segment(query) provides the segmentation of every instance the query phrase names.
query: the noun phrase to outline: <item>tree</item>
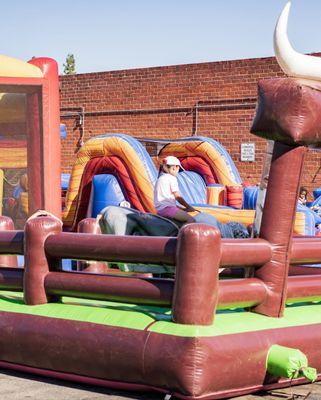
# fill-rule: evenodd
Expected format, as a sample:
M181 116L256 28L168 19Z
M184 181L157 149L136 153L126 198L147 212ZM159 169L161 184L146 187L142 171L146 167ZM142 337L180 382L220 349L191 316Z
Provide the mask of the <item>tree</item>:
M64 69L64 73L65 75L69 75L76 74L75 63L75 59L73 54L68 54L66 58L66 62L63 65Z

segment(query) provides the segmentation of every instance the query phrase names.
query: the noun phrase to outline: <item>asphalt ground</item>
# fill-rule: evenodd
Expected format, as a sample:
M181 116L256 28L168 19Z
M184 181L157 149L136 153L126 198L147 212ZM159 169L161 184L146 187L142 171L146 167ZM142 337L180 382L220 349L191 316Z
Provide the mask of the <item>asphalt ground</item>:
M152 393L145 393L117 391L96 387L76 384L64 381L59 381L54 379L44 378L29 374L25 374L7 370L0 370L0 400L24 400L28 399L37 400L132 400L164 400L164 394ZM295 386L291 388L281 389L269 392L265 392L234 398L236 400L321 400L321 381L313 384L307 385ZM176 400L172 397L171 400Z

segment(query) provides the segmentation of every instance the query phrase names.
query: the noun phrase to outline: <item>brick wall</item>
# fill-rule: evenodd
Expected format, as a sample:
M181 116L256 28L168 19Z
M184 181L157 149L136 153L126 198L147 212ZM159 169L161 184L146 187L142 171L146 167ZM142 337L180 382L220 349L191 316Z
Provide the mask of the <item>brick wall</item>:
M82 132L78 117L81 106L84 114L84 140L101 133L120 132L140 137L161 138L176 138L195 134L209 136L219 141L227 148L238 168L243 179L252 183L259 183L266 142L250 134L249 130L255 110L255 101L257 93L257 83L258 79L280 76L284 76L274 58L262 58L172 66L73 75L60 77L61 91L61 120L67 125L68 137L62 142L63 154L62 164L64 172L69 172L79 144L79 139ZM320 164L318 153L311 151L306 160L303 183L311 189L321 185L321 171L318 171ZM241 142L256 142L256 162L240 162L240 146Z

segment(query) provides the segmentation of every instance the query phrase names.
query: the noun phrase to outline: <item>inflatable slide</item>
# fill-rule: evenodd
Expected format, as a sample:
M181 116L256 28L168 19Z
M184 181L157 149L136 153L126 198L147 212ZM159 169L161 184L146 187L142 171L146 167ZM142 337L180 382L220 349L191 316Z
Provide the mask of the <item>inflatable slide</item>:
M101 209L108 205L118 205L125 200L129 202L132 207L140 211L155 212L153 204L153 188L157 178L158 172L151 158L142 144L134 138L124 134L105 134L93 138L87 141L77 154L76 162L73 166L66 198L66 204L63 214L63 223L67 230L76 230L79 222L86 217L96 216ZM209 204L208 195L212 182L218 182L219 188L224 188L225 183L241 187L241 179L235 166L229 155L223 147L215 148L211 142L218 143L210 139L205 141L203 146L196 145L194 140L188 139L180 143L187 143L190 148L202 147L208 156L208 160L220 159L216 168L212 166L215 161L208 161L206 178L200 166L192 171L183 171L178 177L180 190L184 198L190 203L195 205L203 211L215 216L221 222L237 221L247 225L253 222L255 210L251 209L238 209L227 206ZM298 212L294 231L300 235L306 231L306 219L304 214ZM194 161L191 156L185 158L184 166L202 164L199 157ZM218 154L222 154L221 159Z
M179 158L185 170L197 172L203 179L206 183L207 191L207 203L210 204L224 205L235 208L246 210L255 210L258 193L258 186L247 186L242 180L235 164L227 150L218 142L211 138L200 136L196 137L192 137L172 140L162 148L158 155L159 159L164 158L169 155L173 155ZM317 222L315 213L306 207L298 207L295 229L296 233L311 235L315 235L315 226ZM228 222L226 220L221 222Z

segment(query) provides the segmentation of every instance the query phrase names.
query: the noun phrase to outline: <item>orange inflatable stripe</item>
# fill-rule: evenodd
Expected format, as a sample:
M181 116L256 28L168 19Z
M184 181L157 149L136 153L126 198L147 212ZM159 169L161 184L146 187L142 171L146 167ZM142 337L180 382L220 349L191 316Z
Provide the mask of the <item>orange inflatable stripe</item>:
M127 166L138 194L146 209L150 212L155 212L153 201L153 185L138 155L128 142L119 137L109 137L105 138L94 138L85 143L85 144L77 154L77 158L72 170L70 181L70 186L66 198L66 205L63 214L63 221L65 225L71 225L74 220L77 208L77 201L79 194L82 177L87 164L92 158L115 156L119 157Z
M0 168L9 168L13 169L18 168L26 168L27 166L27 149L25 148L10 148L6 147L5 149L1 149L1 141L0 143Z
M225 187L223 186L208 186L206 187L207 191L207 204L212 205L224 205L225 197Z

